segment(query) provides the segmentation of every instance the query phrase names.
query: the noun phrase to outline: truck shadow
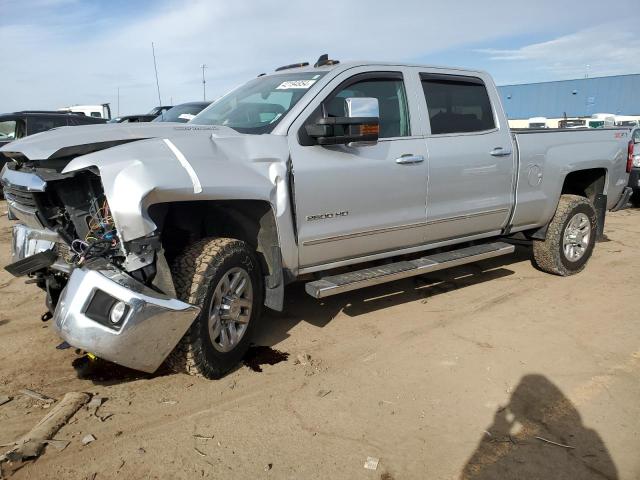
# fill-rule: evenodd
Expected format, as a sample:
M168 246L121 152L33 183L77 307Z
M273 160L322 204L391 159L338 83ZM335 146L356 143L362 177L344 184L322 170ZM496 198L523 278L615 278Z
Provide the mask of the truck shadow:
M581 417L577 409L561 390L543 375L531 374L523 377L511 396L509 404L496 410L492 425L486 429L476 449L467 462L460 476L460 480L528 479L619 479L617 469L603 441L595 430L590 429L583 425Z
M476 263L354 291L321 300L314 299L305 293L304 282L298 282L288 286L285 295L285 307L283 312L267 311L256 334L255 344L272 346L287 338L291 329L301 322L306 322L322 329L341 312L352 318L378 310L416 301L427 302L430 298L462 288L513 275L514 271L506 267L512 264L529 260L530 254L527 248L517 246L515 254L483 261Z
M528 260L530 256L528 248L517 247L515 254L437 272L355 291L322 300L317 300L307 295L304 289L304 282L298 282L287 287L285 298L286 302L284 312L266 311L255 335L254 344L260 347L272 347L289 337L289 331L302 321L321 328L327 325L341 312L350 317L355 317L378 310L416 301L427 301L431 298L459 289L509 276L515 274L508 265ZM164 364L154 374L147 374L129 369L100 359L95 360L81 354L73 362L73 366L79 378L90 381L97 385L110 385L174 374ZM287 352L273 351L277 354L287 354Z

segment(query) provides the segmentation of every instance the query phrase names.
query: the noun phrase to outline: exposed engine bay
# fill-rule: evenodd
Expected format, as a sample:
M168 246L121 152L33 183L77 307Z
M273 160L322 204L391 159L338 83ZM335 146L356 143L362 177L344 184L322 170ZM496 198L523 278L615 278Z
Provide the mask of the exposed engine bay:
M161 244L156 236L128 242L127 249L123 244L103 189L99 175L90 170L64 174L59 172L59 168L42 167L42 162L36 167L29 162L21 163L16 162L6 166L10 170L32 175L47 186L40 191L27 191L23 188L5 183L4 193L9 206L9 216L56 235L56 240L44 263L33 262L18 271L18 275L27 275L33 278L34 283L47 292L47 306L52 313L70 274L73 269L97 262L106 263L129 273L132 277L150 287L160 291L153 283L156 272L155 251ZM164 275L164 290L173 291L172 282L166 283L169 277Z

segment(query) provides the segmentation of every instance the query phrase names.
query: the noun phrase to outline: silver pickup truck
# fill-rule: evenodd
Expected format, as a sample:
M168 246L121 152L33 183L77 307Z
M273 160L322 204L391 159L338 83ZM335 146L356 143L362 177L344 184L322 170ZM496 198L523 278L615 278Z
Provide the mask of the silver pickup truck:
M70 344L122 365L152 373L164 362L176 369L217 379L238 363L248 347L264 306L281 311L285 285L297 280L306 280L306 292L317 298L511 253L514 249L511 237L530 242L536 267L557 275L571 275L583 269L604 226L605 212L625 205L631 193L627 186L633 146L629 129L510 131L492 77L480 71L389 63L340 63L322 56L313 67L297 63L254 78L212 104L187 124L155 123L62 128L11 143L0 151L10 161L1 173L11 219L17 221L13 231L13 262L5 268L14 275L30 276L44 291L58 334Z

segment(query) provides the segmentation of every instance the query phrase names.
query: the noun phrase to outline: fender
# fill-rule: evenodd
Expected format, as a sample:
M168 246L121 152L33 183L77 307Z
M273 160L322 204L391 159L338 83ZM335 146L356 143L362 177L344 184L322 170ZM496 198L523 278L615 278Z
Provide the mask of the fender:
M286 137L277 135L243 135L225 127L199 127L197 134L179 134L162 138L143 139L94 152L73 159L63 170L63 174L87 170L98 171L119 234L123 243L153 234L158 229L148 213L149 207L154 204L190 201L259 200L269 203L274 214L275 226L283 267L297 272L297 247L295 241L287 175L288 147ZM170 133L164 128L161 133ZM183 127L188 131L191 127Z

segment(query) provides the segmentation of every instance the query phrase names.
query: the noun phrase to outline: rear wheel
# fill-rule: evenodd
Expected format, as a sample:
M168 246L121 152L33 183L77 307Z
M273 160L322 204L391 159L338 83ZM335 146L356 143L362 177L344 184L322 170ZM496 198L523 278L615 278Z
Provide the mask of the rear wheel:
M561 195L555 215L549 225L545 241L533 240L533 262L540 269L549 273L564 276L572 275L583 270L592 253L595 244L596 224L596 212L590 201L586 198L574 195Z
M637 208L640 207L640 189L634 189L630 200L633 206L633 207Z
M240 362L249 347L252 335L260 316L263 300L262 276L256 256L243 241L225 238L207 238L192 244L174 262L172 269L178 298L188 303L200 306L201 312L176 348L166 361L173 370L211 378L220 378Z

